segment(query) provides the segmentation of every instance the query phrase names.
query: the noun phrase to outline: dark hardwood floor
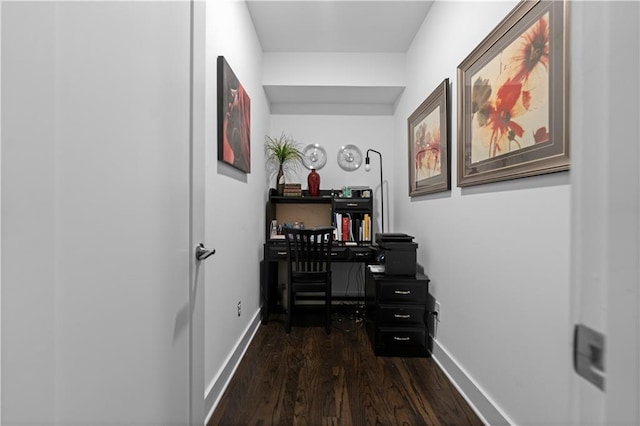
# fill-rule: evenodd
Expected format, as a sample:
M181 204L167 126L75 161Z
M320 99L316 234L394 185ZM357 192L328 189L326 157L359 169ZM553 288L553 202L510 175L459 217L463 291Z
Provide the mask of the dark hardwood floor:
M483 424L431 358L375 357L363 324L348 314L334 314L332 333L326 336L321 316L315 319L307 317L304 324L294 322L290 336L284 333L283 318L273 314L269 323L260 327L207 426L220 425L455 425L479 425Z

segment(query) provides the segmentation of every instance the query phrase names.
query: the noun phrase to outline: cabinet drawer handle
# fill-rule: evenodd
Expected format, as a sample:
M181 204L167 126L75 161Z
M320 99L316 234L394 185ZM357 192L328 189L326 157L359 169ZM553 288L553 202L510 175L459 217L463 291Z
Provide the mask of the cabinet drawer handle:
M347 203L346 206L349 207L358 207L358 204L356 203Z
M281 255L282 256L287 254L287 252L285 251L281 251L277 252L277 255Z
M395 290L394 293L400 295L409 295L411 292L408 290Z
M407 314L394 314L394 317L397 318L403 319L407 319L411 317L411 315Z
M397 341L409 341L410 339L410 337L402 337L394 336L393 339Z

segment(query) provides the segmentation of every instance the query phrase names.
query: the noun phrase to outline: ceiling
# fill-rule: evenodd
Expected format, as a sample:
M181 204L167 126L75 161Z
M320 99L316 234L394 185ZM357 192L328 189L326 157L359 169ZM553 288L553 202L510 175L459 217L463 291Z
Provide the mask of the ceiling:
M364 53L406 53L431 7L433 0L372 0L246 0L247 5L259 40L264 52L341 52ZM309 104L315 106L308 111L323 113L317 105L333 106L340 104L344 105L344 91L335 91L335 100L331 96L332 92L297 86L270 86L266 92L272 107L278 113L295 113L305 109L300 105ZM350 91L350 103L366 115L381 108L359 108L365 104L383 105L383 109L391 111L402 90L391 90L387 87L357 87Z
M433 0L375 0L371 1L357 0L246 0L263 52L406 52L431 7Z

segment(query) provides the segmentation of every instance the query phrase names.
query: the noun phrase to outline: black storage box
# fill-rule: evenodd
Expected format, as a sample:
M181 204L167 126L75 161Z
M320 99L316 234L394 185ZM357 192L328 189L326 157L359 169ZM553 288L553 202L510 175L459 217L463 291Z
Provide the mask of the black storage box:
M385 265L385 275L416 275L416 265L417 260L416 253L418 244L413 242L413 237L406 234L390 234L376 234L376 242L379 247L379 260Z

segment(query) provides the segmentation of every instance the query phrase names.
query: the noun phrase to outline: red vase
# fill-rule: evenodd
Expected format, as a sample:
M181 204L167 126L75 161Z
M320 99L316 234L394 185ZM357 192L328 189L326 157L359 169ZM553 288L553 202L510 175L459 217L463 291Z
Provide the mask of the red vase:
M308 191L310 196L318 196L319 194L320 180L320 176L316 171L315 169L312 169L308 176L307 180L308 186Z

